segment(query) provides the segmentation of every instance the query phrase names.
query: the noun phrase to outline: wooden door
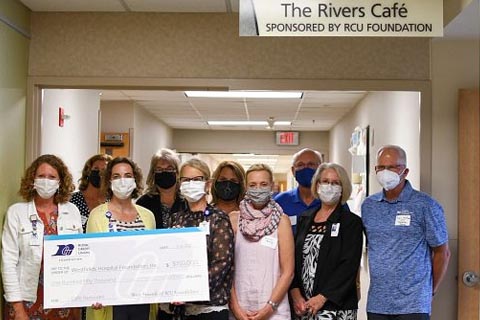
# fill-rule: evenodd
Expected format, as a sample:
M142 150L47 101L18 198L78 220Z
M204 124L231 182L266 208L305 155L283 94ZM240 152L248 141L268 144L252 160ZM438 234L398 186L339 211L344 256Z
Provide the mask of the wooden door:
M480 284L468 288L463 282L464 272L471 271L480 274L480 160L480 115L479 90L463 90L459 90L459 142L458 211L458 258L458 319L465 320L480 320Z

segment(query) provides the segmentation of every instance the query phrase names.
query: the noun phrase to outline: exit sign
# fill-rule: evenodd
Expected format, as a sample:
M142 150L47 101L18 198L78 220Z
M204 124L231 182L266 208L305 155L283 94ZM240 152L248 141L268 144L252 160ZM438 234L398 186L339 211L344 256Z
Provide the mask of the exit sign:
M285 131L281 132L276 132L276 144L279 145L298 145L299 143L299 132Z

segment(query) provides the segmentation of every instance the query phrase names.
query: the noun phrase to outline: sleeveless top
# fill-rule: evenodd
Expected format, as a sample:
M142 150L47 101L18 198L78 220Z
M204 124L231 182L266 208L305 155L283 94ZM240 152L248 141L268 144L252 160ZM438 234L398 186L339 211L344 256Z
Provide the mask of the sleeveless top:
M241 308L245 310L260 310L270 300L272 292L281 274L278 244L278 229L274 231L271 235L265 236L257 242L253 242L246 239L238 227L235 237L235 275L234 279L237 298ZM275 319L277 320L288 319L291 317L287 294L286 293L281 301L274 301L280 304L278 308L268 320ZM229 318L234 319L232 313Z

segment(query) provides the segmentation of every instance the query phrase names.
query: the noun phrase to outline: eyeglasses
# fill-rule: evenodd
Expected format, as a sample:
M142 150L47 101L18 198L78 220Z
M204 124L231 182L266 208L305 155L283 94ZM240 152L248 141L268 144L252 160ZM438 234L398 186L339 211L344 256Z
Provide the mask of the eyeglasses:
M393 171L396 169L401 168L406 166L404 165L391 165L387 166L383 165L377 165L376 167L375 165L375 170L378 171L382 171L386 169L386 170Z
M307 167L311 169L317 169L319 165L319 163L317 162L309 162L307 163L299 162L294 164L294 168L297 170L301 170Z
M180 179L179 179L181 183L185 182L196 181L205 181L205 177L201 176L197 176L193 177L180 177Z

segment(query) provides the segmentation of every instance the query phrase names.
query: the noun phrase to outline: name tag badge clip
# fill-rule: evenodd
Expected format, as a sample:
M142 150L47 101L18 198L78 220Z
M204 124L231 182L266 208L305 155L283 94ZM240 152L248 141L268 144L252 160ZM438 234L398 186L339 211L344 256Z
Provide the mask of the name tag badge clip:
M338 237L340 227L340 223L334 223L333 225L332 223L331 232L331 237Z
M407 210L401 210L403 211L398 211L395 220L395 226L410 226L411 220L411 215L409 211Z
M201 223L200 221L199 227L206 235L210 235L210 225L209 221L202 221Z
M276 249L278 243L278 239L272 236L265 236L260 240L260 244L264 246L268 247L272 249Z

